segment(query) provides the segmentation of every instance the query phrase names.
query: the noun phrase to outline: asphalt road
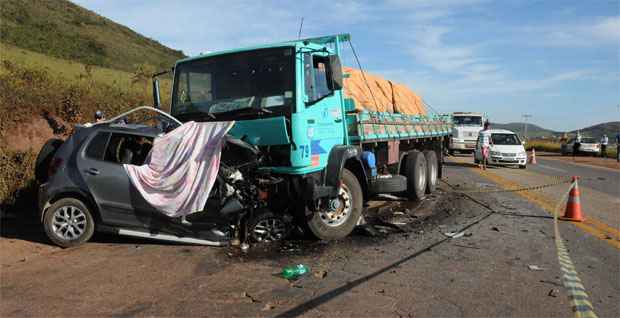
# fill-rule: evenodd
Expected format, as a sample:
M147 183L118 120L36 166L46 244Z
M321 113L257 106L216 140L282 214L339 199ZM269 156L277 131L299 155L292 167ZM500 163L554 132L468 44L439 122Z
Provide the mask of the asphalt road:
M526 184L552 180L530 167L526 172L516 169L493 169L481 174L468 163L469 158L457 158L447 168L440 192L419 204L398 201L373 202L367 214L377 233L374 237L361 230L345 240L336 242L292 241L274 245L253 246L248 254L241 254L238 249L185 246L101 236L81 247L63 250L46 245L32 224L20 220L4 221L0 243L4 252L19 245L19 257L3 252L0 270L0 317L28 316L296 316L391 317L416 316L470 317L491 316L538 317L566 317L572 315L568 296L562 285L553 235L553 222L544 204L520 193L472 193L467 197L455 191L465 189L498 190L507 187L506 182L510 177ZM562 223L560 230L598 316L617 316L619 309L618 250L606 240L571 224ZM313 273L293 283L277 276L283 265L305 263ZM463 236L451 239L446 236L447 232L463 232ZM528 265L535 265L541 270L531 270ZM551 193L567 189L548 189ZM553 196L543 192L544 199Z

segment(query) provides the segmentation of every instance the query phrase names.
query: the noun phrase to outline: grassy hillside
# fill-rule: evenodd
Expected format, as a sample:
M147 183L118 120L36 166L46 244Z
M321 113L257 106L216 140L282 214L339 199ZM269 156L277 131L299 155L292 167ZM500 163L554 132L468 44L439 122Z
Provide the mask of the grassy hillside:
M611 122L603 123L584 128L580 130L582 135L587 136L593 137L597 139L601 138L603 134L606 134L611 141L615 138L616 134L620 133L620 122L616 121L617 122ZM570 133L577 133L574 131Z
M87 64L131 71L139 64L148 64L158 69L170 67L175 61L185 56L182 52L168 48L125 27L66 0L0 0L0 42L59 58L70 60Z
M552 137L558 133L552 131L530 123L527 127L528 138L542 138L540 137L548 138ZM524 123L509 123L505 124L493 123L490 125L495 129L506 129L512 131L516 133L520 136L523 136L524 132Z

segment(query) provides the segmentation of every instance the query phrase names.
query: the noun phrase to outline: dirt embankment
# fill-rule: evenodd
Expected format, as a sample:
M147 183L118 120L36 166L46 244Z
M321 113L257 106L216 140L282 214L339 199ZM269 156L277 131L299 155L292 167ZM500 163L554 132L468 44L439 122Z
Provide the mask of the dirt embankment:
M31 207L34 200L34 188L33 179L35 158L42 145L51 137L63 138L70 134L74 124L88 121L97 109L109 114L115 114L133 105L144 104L146 97L135 89L94 81L87 71L74 81L54 77L48 69L27 67L3 60L0 69L0 210L5 212L23 205Z

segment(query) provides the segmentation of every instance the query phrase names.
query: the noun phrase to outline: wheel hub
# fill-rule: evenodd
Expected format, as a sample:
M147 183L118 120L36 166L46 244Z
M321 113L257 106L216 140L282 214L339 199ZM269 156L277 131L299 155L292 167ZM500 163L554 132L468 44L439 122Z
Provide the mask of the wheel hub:
M274 217L261 220L256 224L252 230L252 234L257 242L270 242L280 240L286 235L287 227L286 223L280 218Z
M85 213L79 208L72 206L63 206L56 210L53 215L52 224L52 230L55 235L64 240L73 240L77 239L85 232L87 219Z
M349 217L351 213L351 197L349 189L343 184L340 188L338 198L330 200L328 209L319 211L319 215L322 222L327 225L333 227L339 226L346 222Z

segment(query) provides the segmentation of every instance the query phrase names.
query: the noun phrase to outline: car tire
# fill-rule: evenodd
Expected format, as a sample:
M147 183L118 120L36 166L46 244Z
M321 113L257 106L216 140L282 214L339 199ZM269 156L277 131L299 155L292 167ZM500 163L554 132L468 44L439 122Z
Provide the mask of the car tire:
M411 200L418 201L424 199L427 185L427 179L426 175L427 171L427 163L424 154L416 150L408 152L406 166L407 167L406 174L408 186L406 193L408 198Z
M259 243L278 241L287 238L292 229L289 223L283 216L268 210L259 210L254 212L256 216L249 221L248 230L249 235L252 242Z
M438 184L438 162L436 152L431 150L427 150L423 152L426 162L427 169L426 178L427 180L425 194L429 194L433 193L436 189Z
M334 240L343 238L349 235L353 230L362 214L363 206L363 194L361 186L355 175L347 169L342 169L341 186L338 203L340 204L336 211L329 211L327 210L314 212L307 221L307 225L311 232L316 237L323 240ZM341 206L343 210L339 210Z
M47 209L43 218L43 226L46 234L52 242L64 248L72 247L80 245L86 242L92 237L95 227L94 219L91 210L81 201L74 198L64 198L55 202Z
M527 166L525 165L519 165L519 168L522 169L526 169Z
M48 170L50 162L57 150L59 149L63 142L61 139L51 138L43 145L37 156L35 163L35 178L39 183L43 183L47 181L48 175Z

